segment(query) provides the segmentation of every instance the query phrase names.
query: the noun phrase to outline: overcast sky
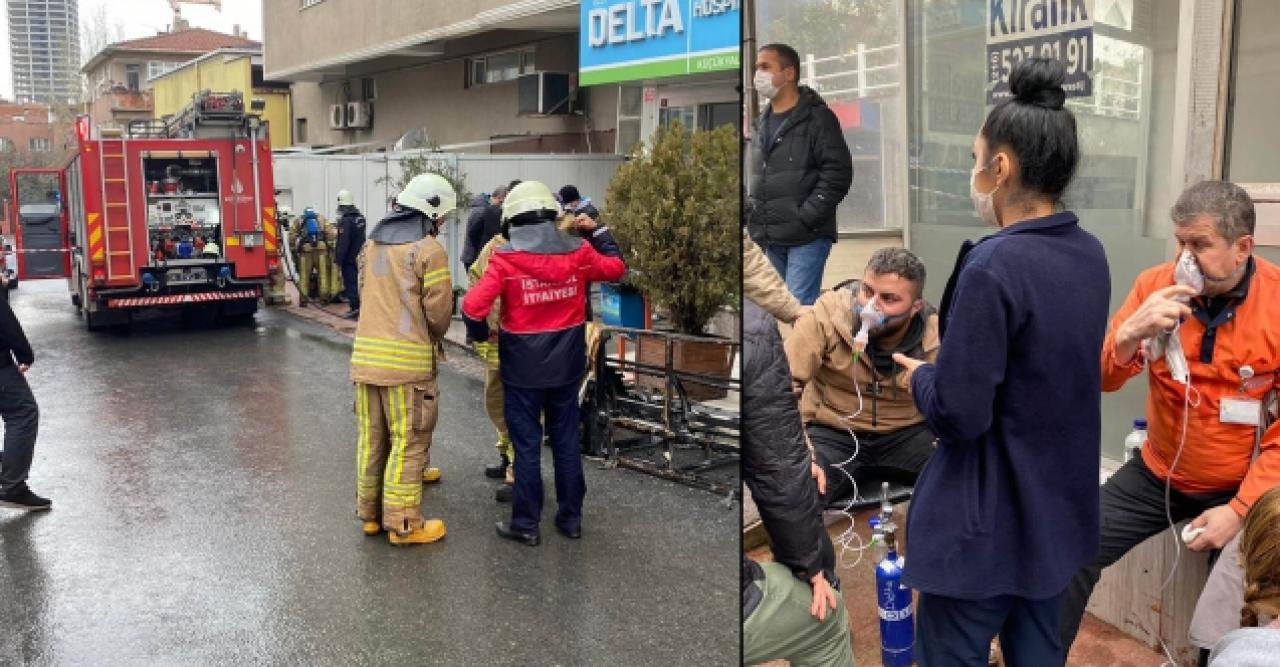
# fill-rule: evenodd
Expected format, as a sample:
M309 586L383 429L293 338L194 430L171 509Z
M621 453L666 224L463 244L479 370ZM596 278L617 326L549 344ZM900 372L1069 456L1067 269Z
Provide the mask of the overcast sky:
M153 35L173 22L169 0L80 0L79 5L81 23L96 13L99 7L108 7L109 20L120 25L126 39ZM193 26L229 33L234 24L239 24L251 39L262 41L262 0L223 0L221 12L215 11L212 7L182 4L182 14ZM12 99L12 73L10 67L10 48L7 15L0 22L0 98ZM85 54L85 60L93 54Z

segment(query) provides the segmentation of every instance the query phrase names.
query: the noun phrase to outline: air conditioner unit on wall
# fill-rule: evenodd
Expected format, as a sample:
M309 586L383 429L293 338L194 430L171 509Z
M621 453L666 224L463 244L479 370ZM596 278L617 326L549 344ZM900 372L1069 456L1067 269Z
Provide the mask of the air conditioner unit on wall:
M346 105L342 104L331 104L329 108L329 125L330 129L343 129L347 127L347 122Z
M351 102L347 104L347 110L346 119L348 128L367 128L371 127L373 110L372 103L368 102Z
M561 115L570 114L573 109L573 99L576 94L576 82L568 73L548 72L538 72L519 76L518 82L518 115Z

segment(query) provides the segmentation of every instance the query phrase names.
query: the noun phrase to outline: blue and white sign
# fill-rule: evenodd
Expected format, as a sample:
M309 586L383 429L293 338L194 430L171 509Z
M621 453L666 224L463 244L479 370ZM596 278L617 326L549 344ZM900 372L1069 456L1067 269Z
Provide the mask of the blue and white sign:
M687 74L738 69L740 65L740 0L582 0L581 8L579 83L589 85L667 77Z
M1014 66L1026 58L1038 56L1060 60L1065 66L1067 74L1063 86L1068 98L1092 95L1092 70L1094 51L1092 0L988 0L987 29L987 103L992 104L1011 98L1007 79Z

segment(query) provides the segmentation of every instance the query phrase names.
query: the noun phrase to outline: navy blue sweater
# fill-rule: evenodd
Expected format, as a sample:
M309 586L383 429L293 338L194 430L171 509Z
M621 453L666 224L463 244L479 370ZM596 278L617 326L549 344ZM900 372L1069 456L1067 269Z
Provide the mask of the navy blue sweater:
M918 367L912 378L913 397L940 444L920 474L908 515L909 549L903 578L908 585L931 594L974 600L1005 594L1042 600L1061 593L1073 576L1096 555L1099 543L1100 353L1107 323L1110 292L1109 268L1101 242L1080 227L1075 214L1064 212L1010 226L975 243L965 241L942 300L943 337L936 363Z

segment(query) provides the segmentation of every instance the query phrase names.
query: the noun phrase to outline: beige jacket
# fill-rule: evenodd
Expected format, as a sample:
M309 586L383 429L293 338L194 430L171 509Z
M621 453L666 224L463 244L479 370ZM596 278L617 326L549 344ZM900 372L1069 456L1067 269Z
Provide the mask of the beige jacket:
M881 376L875 371L869 354L863 353L854 367L853 340L861 323L856 316L856 292L860 283L854 282L851 286L828 291L819 298L813 309L798 320L784 344L793 379L806 386L801 402L801 414L806 423L813 421L841 431L851 428L858 432L888 433L923 422L923 418L916 407L902 369L895 364L890 377ZM918 317L925 317L923 336L919 344L905 354L930 362L935 361L940 344L937 314L927 305ZM859 399L853 383L855 376L862 395L862 410L856 419L844 419L859 410Z
M369 241L361 252L360 271L361 314L358 321L351 363L351 378L354 382L380 386L392 386L425 381L435 376L437 357L443 351L442 342L450 324L453 305L452 282L444 249L434 237L428 236L417 242L391 245Z
M757 244L753 242L744 229L743 238L743 295L777 319L789 323L795 321L800 312L801 304L790 292L782 279Z

